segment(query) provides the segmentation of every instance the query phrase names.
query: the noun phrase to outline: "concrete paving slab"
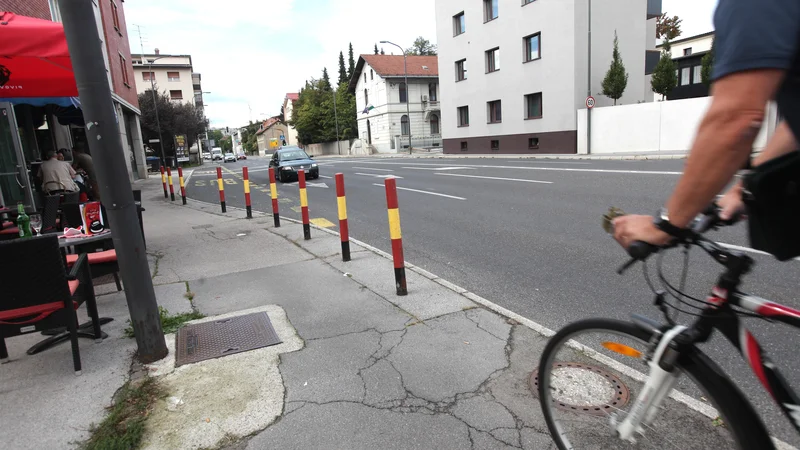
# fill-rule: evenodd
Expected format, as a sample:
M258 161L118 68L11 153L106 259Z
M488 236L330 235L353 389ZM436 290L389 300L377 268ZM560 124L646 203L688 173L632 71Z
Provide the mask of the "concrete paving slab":
M503 450L516 448L502 442L487 432L478 431L474 429L470 429L469 432L472 445L472 450Z
M351 403L334 403L325 405L307 404L285 417L278 423L252 439L246 448L256 450L267 448L326 449L459 449L470 448L469 434L466 425L451 416L393 412ZM310 429L326 431L318 433L308 432Z
M503 340L507 340L509 336L512 327L508 323L506 319L497 314L481 308L477 308L465 311L465 316L470 320L476 323L476 326L497 338Z
M466 422L469 426L478 430L488 432L500 428L516 428L515 419L507 409L492 399L481 396L476 396L458 401L452 411L453 415Z
M412 317L392 305L328 265L318 260L311 260L190 282L191 288L196 295L194 301L197 308L206 315L211 315L270 304L279 304L285 308L292 322L304 339L322 338L353 332L359 332L372 328L382 332L401 329Z
M366 393L363 402L368 405L376 405L406 398L406 392L403 387L402 378L399 372L386 360L380 360L373 365L362 371L362 376Z
M394 304L418 318L424 320L469 308L474 307L474 303L452 291L407 269L406 274L408 296L397 296L392 261L370 252L354 254L351 261L345 263L335 257L326 258L325 261L342 272L350 273L353 279L367 286L372 290Z
M70 344L67 342L32 356L24 353L29 347L46 337L37 333L6 339L10 359L8 363L0 365L0 405L0 424L3 431L2 447L8 449L61 449L74 448L76 443L88 438L91 424L101 422L114 394L127 380L132 355L135 350L135 341L124 337L123 332L128 316L126 303L113 296L98 297L98 307L101 316L113 317L114 321L101 328L110 336L100 344L88 339L80 339L82 376L74 376ZM80 322L87 321L84 307L78 311Z
M402 341L387 358L402 375L405 389L412 394L430 401L437 402L454 397L460 393L473 392L495 372L507 366L506 341L497 338L479 328L461 312L427 321L409 328Z
M287 393L286 402L306 401L320 404L336 401L362 402L365 397L365 382L361 375L361 370L369 366L371 357L380 347L380 333L371 329L370 331L308 341L304 350L296 354L286 355L282 358L281 371L284 377Z
M224 439L238 439L264 429L280 416L283 409L284 387L278 366L281 354L300 350L303 345L281 307L269 305L264 307L197 320L189 323L200 323L263 311L267 313L276 332L283 342L277 345L216 359L208 360L175 368L174 363L175 334L166 336L171 351L168 357L148 367L168 393L167 398L158 401L150 417L142 449L160 449L173 448L194 449L215 447Z

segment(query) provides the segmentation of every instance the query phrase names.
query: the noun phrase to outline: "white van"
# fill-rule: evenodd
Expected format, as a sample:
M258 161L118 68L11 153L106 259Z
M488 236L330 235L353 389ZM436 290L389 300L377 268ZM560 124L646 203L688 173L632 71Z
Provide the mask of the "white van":
M223 156L222 149L219 147L213 147L211 151L211 157L212 161L221 160L219 161L223 160Z

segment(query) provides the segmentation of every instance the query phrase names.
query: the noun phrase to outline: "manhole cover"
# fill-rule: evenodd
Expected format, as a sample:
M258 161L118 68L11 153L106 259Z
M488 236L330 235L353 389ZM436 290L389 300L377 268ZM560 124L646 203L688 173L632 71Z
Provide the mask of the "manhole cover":
M629 390L618 377L600 368L579 363L563 362L553 364L553 373L561 373L562 386L550 386L559 392L553 394L552 402L558 408L564 410L602 416L607 415L609 410L617 410L623 408L629 401ZM538 369L531 374L529 384L533 394L538 398ZM550 384L554 385L559 382L554 379Z
M183 365L230 355L278 344L282 342L273 328L266 312L256 313L185 326L179 330L176 336L176 367Z

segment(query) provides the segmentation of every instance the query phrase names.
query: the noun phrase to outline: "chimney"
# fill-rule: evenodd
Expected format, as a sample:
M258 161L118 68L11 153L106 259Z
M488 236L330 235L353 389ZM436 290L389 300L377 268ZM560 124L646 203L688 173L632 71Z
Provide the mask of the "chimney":
M155 55L160 55L160 50L157 48L155 48Z

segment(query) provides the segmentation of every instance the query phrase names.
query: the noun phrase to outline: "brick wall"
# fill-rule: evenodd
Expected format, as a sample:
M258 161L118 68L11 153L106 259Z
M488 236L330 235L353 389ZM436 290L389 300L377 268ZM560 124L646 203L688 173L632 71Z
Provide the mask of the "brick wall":
M123 0L99 0L104 33L108 52L109 63L113 87L113 91L132 105L138 108L138 100L132 63L128 35L123 8ZM124 67L120 59L120 53L125 59ZM116 24L114 18L114 6L116 6ZM127 86L125 82L124 73L127 73Z
M51 20L51 13L48 0L0 0L0 11L9 11L21 15L38 18L40 19Z

